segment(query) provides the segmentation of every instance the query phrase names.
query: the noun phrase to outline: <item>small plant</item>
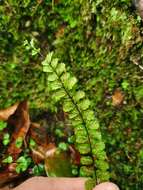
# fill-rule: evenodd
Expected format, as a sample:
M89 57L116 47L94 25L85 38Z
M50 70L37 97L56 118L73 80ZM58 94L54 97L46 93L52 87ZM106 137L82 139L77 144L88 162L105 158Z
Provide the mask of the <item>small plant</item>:
M16 162L17 163L16 172L19 173L23 172L27 170L29 165L30 165L32 160L31 159L31 158L26 156L22 156L18 158Z
M18 137L16 140L15 144L17 148L21 148L23 144L23 138L22 137Z
M94 113L91 108L91 104L90 100L86 98L84 91L78 90L77 79L68 72L66 70L65 63L59 63L58 58L53 58L53 54L52 52L47 55L46 59L42 63L43 67L43 71L47 73L47 87L54 101L56 104L59 100L63 106L64 112L68 113L69 119L74 129L75 139L75 144L78 151L80 152L81 156L79 175L83 177L92 177L97 183L99 182L108 180L109 178L108 168L109 168L108 164L106 160L105 145L102 139L98 121L97 120L94 115ZM65 148L65 144L61 144L61 148Z
M39 165L35 165L32 169L32 174L36 176L39 176L45 174L45 168L43 164L37 164Z
M2 143L3 141L3 145L7 146L8 145L10 141L10 137L9 133L8 133L4 134L4 135Z
M13 160L12 156L9 156L5 158L2 162L6 164L9 164L13 162Z
M30 42L30 43L26 40L25 39L23 46L24 44L25 48L27 51L31 51L31 55L33 56L37 55L40 51L40 48L36 48L35 45L35 41L33 37Z
M58 146L60 150L67 151L68 149L68 144L64 142L61 142L61 144L60 142Z
M7 123L2 121L0 121L0 131L2 131L7 127Z
M36 146L36 142L31 138L30 137L29 146L31 148L35 148Z

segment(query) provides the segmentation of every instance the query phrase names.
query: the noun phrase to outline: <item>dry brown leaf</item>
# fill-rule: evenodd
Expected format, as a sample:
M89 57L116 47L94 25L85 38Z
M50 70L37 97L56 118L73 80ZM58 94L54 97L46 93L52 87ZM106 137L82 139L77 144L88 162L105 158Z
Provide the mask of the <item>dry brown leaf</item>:
M124 96L122 92L118 89L117 88L114 92L114 94L112 96L112 102L113 106L117 106L121 105L124 99Z
M20 103L14 115L13 115L9 118L8 123L14 126L14 130L12 134L11 141L10 139L10 144L7 151L8 154L12 155L14 160L16 159L22 150L20 146L20 148L16 146L16 142L18 138L20 138L24 141L28 132L30 125L30 119L28 111L28 105L27 101L22 101L24 102Z
M13 132L11 136L10 143L7 149L4 154L3 159L8 155L11 155L13 158L13 160L16 160L22 150L21 148L16 147L16 140L20 137L24 140L27 133L29 129L30 123L29 115L28 110L28 105L26 101L20 103L18 103L4 110L1 110L0 113L1 119L5 121L7 120L8 124L11 126L11 130L13 130ZM14 162L3 168L3 171L0 172L0 186L2 186L4 184L14 180L14 179L20 175L15 172L15 170L16 165ZM0 163L2 161L1 159Z
M71 158L72 158L72 162L76 165L80 165L80 161L81 157L80 153L77 151L73 145L70 145L69 147Z
M36 143L36 147L32 148L32 157L36 165L37 164L41 162L41 161L45 159L45 157L46 151L47 151L52 148L55 147L55 144L52 143L49 143L48 135L47 133L47 129L45 127L41 127L40 124L36 123L31 123L28 135L28 139L29 137L32 138ZM52 144L52 146L50 145Z
M11 181L18 176L18 174L9 172L10 171L3 171L5 172L1 172L0 175L0 187L1 187L5 184Z
M44 127L41 127L40 124L36 123L31 123L29 132L29 136L39 145L44 146L42 147L47 147L47 145L49 142L47 131L48 130Z
M46 172L49 177L61 177L63 176L68 177L72 177L71 161L70 154L67 152L58 152L57 153L56 148L54 148L50 150L45 154L47 155L45 159L45 168Z
M53 143L48 143L46 147L40 146L35 147L37 148L32 148L32 157L35 164L37 164L44 160L45 160L46 157L50 156L55 152L56 148L55 144Z
M0 110L0 120L5 121L7 121L10 116L13 115L19 105L19 102L16 103L12 106L2 110Z
M10 164L9 164L8 168L9 172L15 173L17 165L17 163L12 163Z
M56 35L56 38L62 37L64 34L65 30L65 26L61 26L58 30L55 35Z
M45 154L43 150L42 151L41 147L39 147L35 149L35 148L30 149L32 150L32 154L31 157L32 155L32 160L33 160L35 164L37 164L41 163L41 160L42 162L45 158Z

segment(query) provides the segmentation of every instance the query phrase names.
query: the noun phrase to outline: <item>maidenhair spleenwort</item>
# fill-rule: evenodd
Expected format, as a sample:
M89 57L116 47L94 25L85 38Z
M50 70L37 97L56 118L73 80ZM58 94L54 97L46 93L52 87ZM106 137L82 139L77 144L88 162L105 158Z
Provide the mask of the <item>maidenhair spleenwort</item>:
M86 189L92 189L95 184L105 181L109 180L109 176L107 159L105 149L105 145L102 139L101 133L99 127L100 127L98 121L95 117L94 112L91 108L91 104L90 100L86 98L84 91L78 90L77 79L71 73L67 71L64 63L59 63L58 59L53 57L53 51L47 55L45 59L42 63L43 67L43 71L46 73L47 85L48 90L51 95L52 99L55 103L60 101L63 106L64 112L68 113L69 119L70 120L74 130L75 140L75 146L81 155L79 172L79 176L84 177L89 177L90 180L86 183Z

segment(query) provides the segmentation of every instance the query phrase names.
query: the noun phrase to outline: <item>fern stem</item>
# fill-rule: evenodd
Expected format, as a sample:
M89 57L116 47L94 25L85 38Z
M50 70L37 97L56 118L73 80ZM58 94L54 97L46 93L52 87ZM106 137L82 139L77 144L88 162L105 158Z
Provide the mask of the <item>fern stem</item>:
M86 126L86 122L85 122L81 112L78 106L71 95L70 94L69 92L64 85L61 79L61 78L56 71L52 66L50 63L51 68L52 68L54 73L55 73L59 80L61 84L67 95L71 101L75 106L76 110L77 110L82 121L84 127L87 134L88 142L89 142L90 150L91 154L90 155L92 159L93 163L94 163L95 163L94 159L92 151L92 144L90 138L90 136L88 130ZM95 164L94 165L95 176L92 177L96 179L96 184L97 182L96 169Z

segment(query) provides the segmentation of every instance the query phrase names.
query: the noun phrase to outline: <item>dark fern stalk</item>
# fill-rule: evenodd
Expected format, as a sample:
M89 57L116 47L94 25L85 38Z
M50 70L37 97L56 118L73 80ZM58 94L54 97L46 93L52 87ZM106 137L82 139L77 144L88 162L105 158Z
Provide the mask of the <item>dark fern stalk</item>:
M63 110L68 113L70 119L74 129L75 139L75 143L76 147L80 153L81 157L80 176L85 177L91 177L95 179L97 183L108 180L109 178L108 168L108 164L106 160L105 145L102 139L100 130L99 129L99 124L97 120L94 115L94 112L91 110L90 105L91 104L90 100L85 97L85 93L82 91L77 89L77 79L68 72L66 70L64 63L59 63L57 58L53 58L53 54L52 52L47 55L46 59L42 63L43 67L43 71L47 73L47 85L48 89L51 94L52 98L55 102L61 101L63 106Z

